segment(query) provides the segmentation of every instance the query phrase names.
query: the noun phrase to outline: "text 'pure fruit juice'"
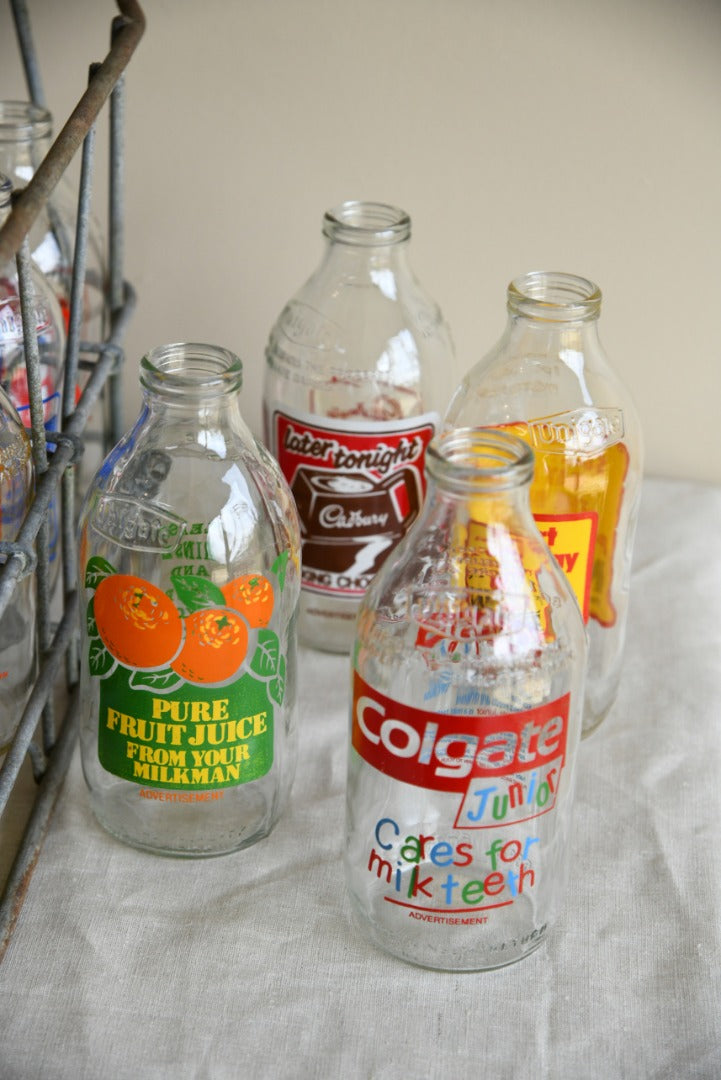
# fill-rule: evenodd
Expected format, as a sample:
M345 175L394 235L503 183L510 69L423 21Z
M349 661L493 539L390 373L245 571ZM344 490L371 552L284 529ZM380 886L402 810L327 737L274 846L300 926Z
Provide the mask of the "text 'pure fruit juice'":
M86 610L90 673L100 679L100 717L97 746L100 763L113 775L167 789L218 789L262 777L273 763L273 714L285 698L286 663L277 634L269 627L273 608L265 601L259 619L251 603L242 612L228 607L223 592L202 578L181 575L177 595L185 602L179 610L172 598L151 583L134 576L118 574L103 559L91 558L86 566L86 587L96 587ZM286 557L281 554L274 569L275 589L267 577L252 575L260 590L271 598L282 590ZM244 714L250 701L257 712ZM247 579L246 575L230 584L236 587Z
M245 847L270 832L286 802L295 766L295 627L299 588L298 532L292 498L276 466L244 426L238 406L240 363L233 355L206 345L166 346L143 359L142 376L146 404L141 418L104 464L92 484L82 515L80 563L86 601L82 622L83 705L81 735L84 770L96 816L109 831L132 844L169 854L210 855Z

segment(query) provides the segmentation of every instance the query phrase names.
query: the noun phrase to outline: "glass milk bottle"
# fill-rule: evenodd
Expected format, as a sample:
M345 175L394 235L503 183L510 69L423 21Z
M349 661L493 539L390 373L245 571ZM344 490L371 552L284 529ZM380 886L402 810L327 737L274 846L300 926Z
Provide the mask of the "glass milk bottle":
M77 212L77 196L63 175L56 187L47 206L42 209L29 234L32 256L57 296L63 314L65 331L68 325ZM26 101L0 101L0 171L9 177L15 190L23 189L33 177L52 142L52 116L44 107ZM106 287L105 246L98 223L91 215L89 222L85 282L83 301L82 338L87 341L100 341L105 327Z
M433 382L442 379L453 353L450 337L439 308L418 283L407 261L411 222L405 211L380 203L350 201L326 213L322 224L327 247L319 267L283 310L271 332L267 348L264 399L266 439L292 489L299 512L302 534L301 632L304 642L322 649L345 652L350 650L358 604L369 582L417 516L424 496L424 451L439 424Z
M154 349L140 362L144 405L136 425L109 455L91 483L81 515L80 539L82 712L80 724L82 763L95 816L108 831L132 845L170 855L216 855L246 847L271 832L287 800L296 762L296 626L300 576L298 524L291 496L276 464L250 434L240 412L241 362L227 350L204 344L173 344Z
M33 292L32 319L37 341L44 427L47 433L57 430L60 422L65 342L64 324L57 298L42 272L33 264L31 270ZM0 271L0 384L17 410L25 428L31 428L30 395L26 364L23 319L16 262L13 257ZM60 563L58 499L54 495L49 508L49 552L51 584L58 580ZM0 228L11 212L12 184L8 177L0 172Z
M33 575L29 572L18 580L9 601L0 618L0 756L4 753L14 734L28 698L36 672L35 619L35 584ZM34 488L34 473L30 438L14 407L4 391L0 387L0 543L13 545L30 506ZM0 547L0 566L6 562L8 552Z
M586 646L583 622L571 588L535 527L528 501L534 454L521 439L495 430L463 429L437 437L427 451L428 496L419 520L371 584L360 607L354 655L345 848L346 876L355 919L370 941L402 959L427 967L459 971L495 968L520 959L540 945L558 917L567 875L575 766L580 735Z
M640 424L631 397L610 367L597 333L602 294L595 283L569 273L530 272L508 286L508 324L498 344L468 373L453 396L445 418L447 426L494 425L523 437L535 450L536 464L530 504L539 528L574 589L588 630L589 652L583 734L589 734L604 718L617 695L623 655L632 553L641 489L643 451Z

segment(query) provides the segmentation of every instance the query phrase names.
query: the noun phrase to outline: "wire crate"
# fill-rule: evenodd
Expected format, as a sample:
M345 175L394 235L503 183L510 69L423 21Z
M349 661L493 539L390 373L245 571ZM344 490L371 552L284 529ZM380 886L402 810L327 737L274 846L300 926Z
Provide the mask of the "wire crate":
M124 234L123 189L124 72L145 28L145 16L136 0L115 0L119 13L112 19L110 49L103 62L90 64L87 88L28 185L15 197L11 214L0 233L0 268L14 258L17 262L31 418L31 437L36 483L33 501L15 542L0 542L0 620L6 611L19 582L28 574L35 574L37 598L36 628L39 670L17 730L0 766L0 827L5 826L29 761L32 772L31 805L0 900L0 960L10 939L77 740L79 673L77 636L78 594L75 546L77 464L85 448L89 415L100 401L104 418L99 437L105 451L122 435L119 377L123 358L122 341L135 306L135 293L123 275ZM62 419L59 432L45 431L40 383L38 342L31 313L33 294L28 231L78 151L81 155L76 238L63 382ZM109 193L107 214L109 331L102 341L81 341L80 334L97 117L106 105L109 109ZM10 0L30 101L44 106L41 80L25 0ZM59 507L62 566L61 597L51 597L47 533L49 509L54 499ZM75 390L81 371L85 387L77 401Z

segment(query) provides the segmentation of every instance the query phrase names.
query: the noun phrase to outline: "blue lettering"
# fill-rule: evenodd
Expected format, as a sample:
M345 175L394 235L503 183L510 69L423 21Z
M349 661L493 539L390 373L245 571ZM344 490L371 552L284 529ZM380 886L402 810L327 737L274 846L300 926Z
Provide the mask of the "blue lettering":
M397 837L400 835L400 830L398 825L390 818L383 818L378 821L375 830L375 835L376 841L381 848L388 850L392 847L392 843L385 843L382 841L380 833L382 826L389 825L393 827L393 831Z
M474 797L480 798L480 802L478 808L474 811L467 811L467 818L472 821L482 820L488 800L493 793L497 791L497 787L494 786L489 788L477 790L472 793Z

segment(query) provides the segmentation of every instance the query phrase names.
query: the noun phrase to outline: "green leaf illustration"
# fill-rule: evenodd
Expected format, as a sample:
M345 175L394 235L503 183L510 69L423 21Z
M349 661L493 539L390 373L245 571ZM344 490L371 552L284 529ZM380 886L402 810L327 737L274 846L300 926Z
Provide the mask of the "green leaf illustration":
M180 603L186 608L188 613L208 607L226 606L226 601L220 588L204 577L194 575L184 574L176 569L171 572L171 582Z
M86 611L86 624L88 636L91 638L95 638L99 637L97 626L94 615L94 596L89 599Z
M116 569L108 562L104 559L98 556L93 556L88 561L85 572L85 588L96 589L100 582L110 575L117 573Z
M271 568L278 581L279 586L281 593L284 587L287 564L291 554L287 551L282 551L277 557L273 563Z
M151 690L156 693L169 693L184 681L171 667L160 671L133 671L129 681L130 689L144 689Z
M282 705L285 692L286 682L286 664L285 657L281 655L278 667L277 676L268 683L268 691L269 695L279 706Z
M278 637L272 630L260 630L258 634L258 643L249 669L262 679L268 679L274 677L278 670L278 664L280 656L280 646Z
M90 675L94 676L101 677L109 673L116 663L115 659L107 650L99 637L94 637L89 641L88 648L88 658Z

